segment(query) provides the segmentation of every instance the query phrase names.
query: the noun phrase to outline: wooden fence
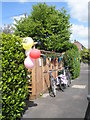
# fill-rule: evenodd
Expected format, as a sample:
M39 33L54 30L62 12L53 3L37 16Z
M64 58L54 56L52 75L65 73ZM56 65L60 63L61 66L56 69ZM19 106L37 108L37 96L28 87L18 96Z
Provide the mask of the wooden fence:
M28 92L30 93L29 100L34 99L40 96L40 93L45 93L48 89L50 86L49 76L49 72L47 71L52 70L52 72L55 79L58 74L58 70L59 71L63 69L63 62L62 58L60 64L58 61L54 64L51 62L50 61L47 57L46 60L46 65L43 65L43 57L40 57L41 62L41 66L39 63L39 59L35 60L35 64L33 69L28 71L30 71L30 77L31 75L30 80L28 86Z

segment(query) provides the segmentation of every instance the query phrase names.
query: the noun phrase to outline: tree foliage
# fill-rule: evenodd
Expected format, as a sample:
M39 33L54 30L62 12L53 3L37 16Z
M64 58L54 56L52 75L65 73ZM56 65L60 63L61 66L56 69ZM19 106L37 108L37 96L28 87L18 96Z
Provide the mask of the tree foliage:
M90 65L90 47L88 50L88 62Z
M61 52L66 50L68 46L70 48L71 43L69 42L70 34L71 34L70 27L71 25L69 21L70 16L64 8L63 8L60 10L56 10L55 6L49 6L45 3L40 3L38 4L33 6L33 8L30 15L28 17L22 18L22 19L18 21L16 19L16 22L15 27L16 27L15 31L15 35L18 35L22 37L29 36L27 37L31 37L35 40L34 41L42 43L41 44L36 46L42 49L47 50L51 50Z
M81 57L81 61L85 63L90 63L90 49L88 49L84 48L80 53Z
M10 24L6 25L4 25L3 29L2 27L2 32L6 34L13 34L14 31L12 30L14 29L12 25Z

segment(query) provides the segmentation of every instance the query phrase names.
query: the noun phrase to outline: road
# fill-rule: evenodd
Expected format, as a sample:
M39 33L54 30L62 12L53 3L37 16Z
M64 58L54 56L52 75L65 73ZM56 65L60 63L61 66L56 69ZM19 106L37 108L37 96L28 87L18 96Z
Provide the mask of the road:
M28 104L28 108L25 112L22 118L22 120L25 118L84 118L88 102L87 100L88 88L88 66L83 64L82 63L80 73L80 77L72 81L72 83L71 87L68 88L64 91L66 92L57 91L57 93L56 97L50 97L48 93L44 94L45 95L40 98L38 98L32 102L31 101L32 105Z

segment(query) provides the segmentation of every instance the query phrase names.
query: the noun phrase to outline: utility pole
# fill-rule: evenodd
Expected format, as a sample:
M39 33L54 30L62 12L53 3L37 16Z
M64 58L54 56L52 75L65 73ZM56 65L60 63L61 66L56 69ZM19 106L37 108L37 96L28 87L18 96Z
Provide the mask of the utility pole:
M27 12L25 12L25 17L26 19Z

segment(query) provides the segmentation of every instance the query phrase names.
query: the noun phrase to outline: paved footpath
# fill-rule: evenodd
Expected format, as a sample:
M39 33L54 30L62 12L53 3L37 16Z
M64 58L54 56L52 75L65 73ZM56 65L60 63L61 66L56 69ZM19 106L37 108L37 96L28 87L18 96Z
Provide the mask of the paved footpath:
M50 97L47 92L45 95L44 93L43 97L39 98L35 100L34 101L32 105L28 104L28 108L25 112L22 118L22 119L23 120L23 118L84 118L88 102L87 100L88 88L88 66L82 64L81 67L80 77L72 81L72 83L71 87L68 88L64 91L66 92L57 91L57 93L56 97Z

